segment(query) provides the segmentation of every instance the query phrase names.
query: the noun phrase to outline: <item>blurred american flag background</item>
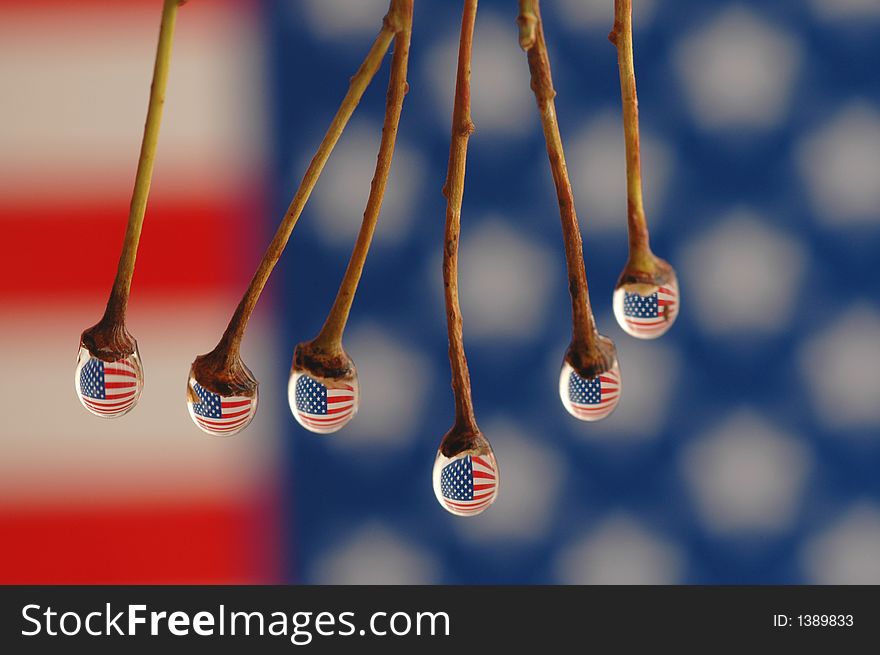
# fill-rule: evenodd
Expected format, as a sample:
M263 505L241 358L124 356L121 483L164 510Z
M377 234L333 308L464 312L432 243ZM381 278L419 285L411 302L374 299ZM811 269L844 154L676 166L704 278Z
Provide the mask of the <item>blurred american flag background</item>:
M270 394L248 440L210 440L188 421L184 384L192 357L213 348L262 247L264 228L266 89L261 73L265 52L258 5L238 2L192 2L179 22L167 105L128 321L145 361L146 391L128 419L105 421L92 418L72 402L71 349L80 331L100 318L119 255L148 97L161 3L150 0L122 3L99 0L74 3L50 1L0 3L0 79L3 83L0 164L0 211L3 234L3 454L0 458L0 526L3 552L2 579L7 582L53 582L274 581L280 576L277 475L273 475L278 413ZM271 309L265 309L251 335L249 358L263 367L274 339Z
M435 450L452 419L440 268L445 173L460 6L439 0L416 0L410 84L389 190L345 342L361 374L361 410L345 431L319 438L298 428L285 403L292 345L317 333L335 292L362 216L378 145L387 79L386 62L332 157L244 342L244 359L262 382L260 412L250 429L229 440L204 437L188 420L183 393L189 363L215 344L387 8L387 0L191 0L180 12L166 111L130 309L129 327L141 346L147 385L137 409L119 421L99 421L79 408L71 383L78 335L100 317L118 257L145 111L161 3L157 0L1 1L0 10L0 242L2 450L0 457L0 579L4 582L617 583L880 583L880 290L875 263L880 244L880 7L876 0L634 2L646 202L656 251L678 268L683 304L675 327L656 343L624 336L611 315L611 291L626 256L624 166L615 50L605 38L611 24L611 0L543 2L562 127L581 220L593 303L601 329L619 344L623 395L615 415L597 424L578 423L564 412L557 396L559 366L568 339L569 311L557 210L524 56L517 46L514 1L481 0L475 45L473 114L477 129L471 143L462 232L462 304L478 417L496 452L503 479L497 503L478 519L448 517L433 498L430 476Z

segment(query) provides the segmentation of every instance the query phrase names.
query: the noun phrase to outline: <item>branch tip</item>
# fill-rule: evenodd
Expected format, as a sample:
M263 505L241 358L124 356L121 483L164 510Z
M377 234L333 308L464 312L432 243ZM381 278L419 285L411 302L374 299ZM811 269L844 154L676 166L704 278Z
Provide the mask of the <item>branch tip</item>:
M618 45L619 27L616 23L613 28L608 35L608 39L616 48Z
M534 46L536 39L537 18L531 13L527 14L523 13L516 19L519 26L519 42L520 46L524 51L528 51Z
M406 27L406 22L401 15L401 12L394 1L392 3L390 9L383 19L383 31L389 31L395 35L400 33Z
M476 129L475 125L471 119L467 119L457 128L457 134L462 137L467 137L474 133Z

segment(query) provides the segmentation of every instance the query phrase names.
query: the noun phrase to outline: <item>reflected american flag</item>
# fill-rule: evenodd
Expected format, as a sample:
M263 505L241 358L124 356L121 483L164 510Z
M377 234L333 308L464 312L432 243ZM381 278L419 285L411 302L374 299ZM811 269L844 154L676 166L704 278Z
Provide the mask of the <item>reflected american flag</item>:
M297 417L304 427L316 432L327 432L335 430L350 420L356 409L356 392L352 385L344 383L336 387L328 387L310 376L303 374L298 377L295 384L295 404Z
M568 393L572 411L576 417L585 420L598 420L606 417L613 411L619 401L620 393L620 374L616 367L608 371L592 378L583 378L574 371L570 373L568 383Z
M119 416L130 410L139 397L141 384L139 366L136 360L130 357L111 362L92 357L80 369L78 380L78 395L83 405L94 414L108 418Z
M677 314L678 300L678 294L677 285L672 284L667 286L661 286L654 293L644 296L637 293L625 292L623 307L624 317L628 327L636 336L647 337L659 336L667 329Z
M497 469L491 459L486 456L469 455L445 465L441 473L440 488L444 503L449 510L457 514L476 514L481 512L492 503L497 493L498 481Z
M196 382L192 382L192 388L201 402L191 404L192 414L195 421L202 429L208 432L218 434L231 434L241 429L250 421L253 414L255 399L250 397L240 396L223 397L206 389Z

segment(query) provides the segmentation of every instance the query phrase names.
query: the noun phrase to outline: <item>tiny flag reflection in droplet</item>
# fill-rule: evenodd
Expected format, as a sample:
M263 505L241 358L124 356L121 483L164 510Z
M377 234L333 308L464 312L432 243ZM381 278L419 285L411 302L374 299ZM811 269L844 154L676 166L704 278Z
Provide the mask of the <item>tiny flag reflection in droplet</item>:
M191 403L192 414L195 421L206 432L218 434L235 432L240 429L251 420L254 409L254 398L242 396L223 397L204 388L196 382L192 382L192 388L202 402L196 403Z
M93 413L105 416L115 416L126 412L133 406L139 396L139 375L136 361L130 357L112 362L108 362L92 357L82 366L79 376L79 389L81 402Z
M354 387L349 384L342 384L337 387L328 387L307 375L301 374L295 382L295 396L294 400L297 418L305 427L318 431L329 431L346 423L351 417L356 408Z
M576 371L571 371L568 382L568 394L572 412L576 417L588 420L596 420L604 417L611 413L619 400L620 388L620 378L618 370L615 366L610 370L597 376L586 379L578 375Z
M446 465L442 470L440 482L440 488L444 503L453 513L464 514L479 513L489 504L493 501L497 490L497 472L488 458L468 455Z
M654 293L644 296L637 293L625 292L623 303L623 312L626 323L632 333L637 336L652 336L657 333L662 333L667 329L673 320L677 311L677 291L673 285L659 287Z

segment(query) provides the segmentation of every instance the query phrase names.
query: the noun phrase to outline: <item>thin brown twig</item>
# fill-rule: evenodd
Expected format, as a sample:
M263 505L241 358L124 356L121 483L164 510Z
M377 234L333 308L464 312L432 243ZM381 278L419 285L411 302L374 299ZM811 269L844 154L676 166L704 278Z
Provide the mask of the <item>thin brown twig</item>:
M465 0L462 21L452 122L452 133L447 177L443 190L447 202L443 261L443 272L452 381L455 404L455 425L452 432L469 433L478 433L471 392L471 384L463 342L462 321L458 288L458 255L460 235L460 224L465 178L468 141L475 128L470 114L470 79L473 38L478 0Z
M295 226L333 150L367 88L378 70L395 34L402 29L402 19L397 8L398 2L393 1L383 20L382 28L362 64L350 81L349 88L302 180L294 197L243 297L236 309L221 339L213 351L196 359L193 366L194 373L204 387L221 394L221 388L238 393L255 392L252 383L240 374L240 346L248 321L265 286L286 245Z
M535 96L539 111L560 212L573 313L572 340L570 351L579 359L590 359L602 345L591 309L584 261L582 239L557 118L555 102L556 92L553 85L551 69L541 18L539 0L520 0L520 12L518 17L520 46L527 54L531 77L531 87Z
M166 93L178 7L184 3L179 0L164 0L148 108L125 236L115 278L104 314L100 322L82 334L82 341L92 354L102 359L114 360L123 358L134 352L135 342L124 326L131 285L150 189Z
M333 305L319 334L308 346L314 355L338 356L342 351L342 338L380 214L392 163L404 99L408 91L407 75L413 16L413 0L392 0L392 10L399 18L401 27L394 39L394 52L386 102L386 108L381 141L377 158L377 162L361 227L346 270Z

